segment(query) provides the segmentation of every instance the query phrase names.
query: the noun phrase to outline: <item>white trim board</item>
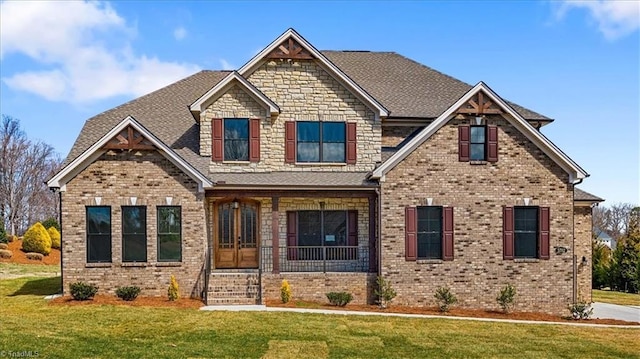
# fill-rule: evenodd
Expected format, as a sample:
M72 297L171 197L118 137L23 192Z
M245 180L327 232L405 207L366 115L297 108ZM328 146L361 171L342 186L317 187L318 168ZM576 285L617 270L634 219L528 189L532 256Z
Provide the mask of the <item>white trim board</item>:
M256 101L260 102L268 108L271 114L279 114L280 110L279 106L260 91L236 71L231 71L224 79L219 82L203 95L199 98L190 106L190 110L194 112L202 112L204 109L204 105L209 102L209 100L217 95L220 91L227 90L229 85L234 81L241 85Z
M59 188L63 191L68 182L107 151L102 148L107 142L117 135L129 125L139 132L153 144L161 154L169 160L191 178L198 183L198 191L203 193L205 188L209 188L214 185L211 181L178 155L130 115L119 123L79 156L53 176L47 183L48 188Z
M371 178L383 180L385 175L429 138L456 115L456 111L480 91L483 91L491 100L495 104L499 106L504 110L506 114L505 118L565 171L569 174L569 183L577 183L590 175L563 152L554 144L537 130L506 102L483 82L479 82L431 123L397 152L393 155L379 167L373 171Z

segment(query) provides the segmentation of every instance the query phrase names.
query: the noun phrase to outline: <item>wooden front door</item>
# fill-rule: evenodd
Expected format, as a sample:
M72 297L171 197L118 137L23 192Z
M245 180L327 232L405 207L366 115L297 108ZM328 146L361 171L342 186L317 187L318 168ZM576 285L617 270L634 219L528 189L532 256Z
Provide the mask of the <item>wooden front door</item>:
M239 201L235 200L216 204L214 214L216 223L215 238L215 268L258 268L258 238L259 230L258 225L259 221L258 219L259 205L256 203Z

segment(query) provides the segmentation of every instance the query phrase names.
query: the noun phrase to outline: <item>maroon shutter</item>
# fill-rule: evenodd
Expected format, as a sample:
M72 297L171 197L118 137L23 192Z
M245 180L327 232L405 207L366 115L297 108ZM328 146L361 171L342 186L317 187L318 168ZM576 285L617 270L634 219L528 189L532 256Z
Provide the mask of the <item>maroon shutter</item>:
M415 261L417 258L417 212L416 207L405 207L405 255L407 261Z
M297 249L295 248L297 245L297 213L294 211L287 211L287 260L297 260Z
M487 126L487 130L488 134L487 139L487 162L498 162L498 126Z
M513 207L504 206L503 209L503 259L514 259L514 212Z
M453 242L454 235L453 212L453 207L443 207L443 241L442 245L443 253L443 260L448 261L453 260L454 256L454 240Z
M356 130L356 123L346 123L346 164L355 164L357 159L357 155Z
M358 212L355 210L348 210L348 237L347 246L352 247L358 247ZM357 248L348 248L347 258L354 260L357 258Z
M249 160L252 162L260 162L260 119L256 118L250 119L249 138Z
M470 126L466 125L458 126L459 134L459 161L464 162L468 162L470 159Z
M285 163L295 163L296 159L296 125L295 121L286 121L285 124Z
M212 161L223 161L223 118L214 118L212 121Z
M550 259L550 211L549 207L539 207L539 252L538 254L540 259Z

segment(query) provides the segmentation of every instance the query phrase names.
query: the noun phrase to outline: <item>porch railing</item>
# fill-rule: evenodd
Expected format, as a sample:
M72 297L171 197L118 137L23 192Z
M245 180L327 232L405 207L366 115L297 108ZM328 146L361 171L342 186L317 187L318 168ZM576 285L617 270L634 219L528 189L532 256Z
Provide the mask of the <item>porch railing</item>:
M347 246L280 246L278 250L280 272L367 272L369 268L369 251L367 247ZM265 272L269 272L273 270L273 248L270 246L261 247L261 270Z

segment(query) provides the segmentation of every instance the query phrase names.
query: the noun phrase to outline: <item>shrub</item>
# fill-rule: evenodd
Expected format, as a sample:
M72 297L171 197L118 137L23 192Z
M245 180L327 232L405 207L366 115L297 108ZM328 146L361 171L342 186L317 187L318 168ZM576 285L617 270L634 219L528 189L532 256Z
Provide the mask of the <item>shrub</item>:
M12 256L12 251L5 249L0 249L0 258L6 259L10 259Z
M438 302L439 310L442 312L448 312L451 305L457 303L457 297L452 293L448 287L439 287L436 291L434 296Z
M511 284L507 284L500 292L496 298L496 300L501 307L504 312L507 313L509 312L515 300L516 290Z
M56 249L60 249L61 247L61 236L59 231L54 227L50 227L46 230L50 236L51 240L51 247Z
M41 223L37 222L31 227L26 232L23 237L22 249L26 252L33 252L40 253L44 255L48 255L51 250L51 239L48 232Z
M17 240L17 237L13 235L8 235L7 238L8 243L15 242L13 241Z
M116 291L116 294L118 298L120 298L125 301L132 301L136 299L139 294L141 290L141 288L137 286L126 286L124 287L118 287Z
M0 249L8 249L8 245L5 243L0 243Z
M174 301L178 299L179 299L179 288L176 278L175 280L175 276L171 275L170 282L168 289L168 298L170 301Z
M326 295L331 305L338 306L342 307L346 306L349 302L351 302L353 298L351 294L347 292L328 292L330 293L326 293Z
M382 308L387 308L388 304L396 297L397 293L392 287L390 283L383 278L382 276L378 276L376 282L376 288L374 293L378 298L379 306Z
M56 218L52 217L51 217L42 222L42 224L46 229L53 228L51 227L56 228L56 229L59 233L61 229L59 224Z
M36 260L41 261L45 258L44 257L42 254L34 252L30 252L25 254L25 257L30 260Z
M8 240L7 235L5 230L3 221L0 218L0 243L8 243Z
M593 308L591 307L591 303L581 302L583 301L579 301L568 306L571 313L573 319L578 320L585 320L590 318L593 313Z
M282 303L286 303L290 301L292 294L291 288L290 285L286 279L281 281L282 282L280 290L281 299Z
M98 287L93 285L82 282L76 282L69 285L71 295L74 300L80 301L92 299L98 291Z

